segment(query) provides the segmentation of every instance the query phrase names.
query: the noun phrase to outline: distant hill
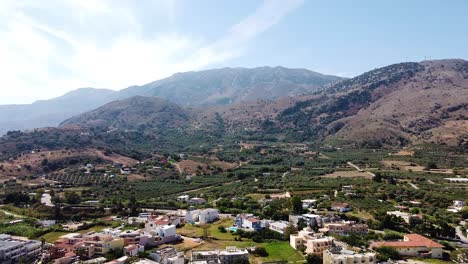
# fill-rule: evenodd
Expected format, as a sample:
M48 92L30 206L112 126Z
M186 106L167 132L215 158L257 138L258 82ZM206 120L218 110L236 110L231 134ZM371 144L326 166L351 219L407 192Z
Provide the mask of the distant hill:
M92 110L112 101L139 95L146 96L157 96L185 106L192 105L209 105L226 104L258 99L269 99L312 92L323 86L342 79L340 77L324 75L303 69L290 69L282 67L261 67L252 69L244 68L225 68L195 72L177 73L170 77L141 86L133 86L120 91L114 91L105 89L83 88L68 93L60 97L48 100L38 101L32 104L20 105L0 105L0 135L12 130L23 130L51 126L56 126L61 122L76 115Z
M114 91L106 89L82 88L70 92L60 97L48 100L43 100L35 102L31 104L19 105L0 105L0 135L12 130L24 130L57 125L64 120L76 114L90 110L117 99L119 95Z
M102 127L120 129L132 129L159 128L181 127L186 125L190 118L189 112L176 104L157 97L151 97L135 96L130 98L122 100L118 100L107 104L92 111L71 118L61 123L62 126L77 125L84 127Z

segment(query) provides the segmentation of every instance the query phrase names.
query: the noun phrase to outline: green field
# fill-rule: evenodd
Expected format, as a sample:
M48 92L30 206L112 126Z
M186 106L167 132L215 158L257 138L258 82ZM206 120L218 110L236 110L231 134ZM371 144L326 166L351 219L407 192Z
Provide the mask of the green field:
M288 242L278 241L279 242L264 243L263 245L268 253L269 255L261 260L265 261L282 261L286 260L291 261L303 261L304 259L300 252L295 250L290 246Z

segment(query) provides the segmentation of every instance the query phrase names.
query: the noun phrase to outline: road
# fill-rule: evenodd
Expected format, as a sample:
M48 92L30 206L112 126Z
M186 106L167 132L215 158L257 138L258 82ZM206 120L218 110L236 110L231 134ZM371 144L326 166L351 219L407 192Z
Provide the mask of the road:
M464 242L462 243L468 244L468 239L465 235L461 229L462 228L460 227L465 225L465 222L463 221L461 221L459 226L456 227L456 233L458 237L460 237L461 242Z
M350 162L347 162L348 165L354 168L358 171L360 172L364 172L372 176L373 177L375 177L375 174L371 172L366 171L362 169L356 165Z

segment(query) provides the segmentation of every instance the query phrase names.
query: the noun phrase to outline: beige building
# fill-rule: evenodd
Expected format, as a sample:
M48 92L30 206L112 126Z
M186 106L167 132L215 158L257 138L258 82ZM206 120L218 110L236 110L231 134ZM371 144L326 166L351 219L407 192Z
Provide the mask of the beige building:
M343 249L339 247L333 247L333 248L325 250L323 254L323 264L353 264L357 263L364 264L373 264L377 263L376 258L376 253L372 252L362 253L357 253L351 250Z
M376 242L371 245L372 248L385 247L391 247L398 251L399 254L403 256L418 257L423 257L442 258L443 252L443 246L438 243L418 234L408 234L404 236L404 240L402 241Z
M328 249L332 247L334 239L333 237L324 236L320 234L313 233L310 228L306 228L298 232L298 234L294 234L290 235L290 244L293 248L297 250L303 248L305 249L305 254L312 254L322 256L323 252Z
M329 223L324 224L324 228L320 229L321 232L332 234L347 235L345 234L351 233L366 234L368 231L368 226L365 224L358 224L352 221L341 221L343 222Z

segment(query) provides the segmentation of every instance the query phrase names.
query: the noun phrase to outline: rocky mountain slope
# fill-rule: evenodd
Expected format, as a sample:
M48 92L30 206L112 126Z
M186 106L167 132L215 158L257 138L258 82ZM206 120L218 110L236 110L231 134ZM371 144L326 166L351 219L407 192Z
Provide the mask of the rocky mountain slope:
M404 144L408 142L426 142L445 143L454 145L464 143L468 137L468 62L463 60L440 60L436 61L424 61L420 63L407 63L397 64L374 70L352 79L343 81L332 86L329 93L324 93L313 99L298 103L294 106L284 111L279 118L283 125L288 124L293 126L298 133L302 133L305 137L317 135L334 139L381 144Z
M49 100L38 101L32 104L20 105L0 105L0 135L12 130L24 130L49 126L56 126L64 120L76 115L94 109L112 101L139 95L146 96L157 96L184 105L208 105L225 104L258 99L269 99L312 92L325 85L343 79L339 77L324 75L303 69L290 69L282 67L261 67L252 69L244 68L229 68L217 69L195 72L178 73L170 77L141 86L133 86L120 91L114 91L105 89L83 88L68 93L63 96Z

